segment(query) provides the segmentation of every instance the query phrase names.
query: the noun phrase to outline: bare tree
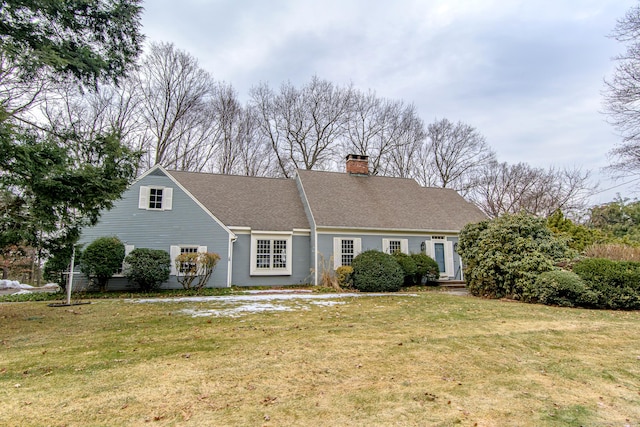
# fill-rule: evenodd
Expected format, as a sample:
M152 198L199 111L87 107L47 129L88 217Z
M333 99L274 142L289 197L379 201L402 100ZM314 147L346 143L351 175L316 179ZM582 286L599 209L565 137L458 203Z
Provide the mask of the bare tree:
M610 152L613 162L609 167L612 172L622 176L638 174L640 170L640 6L636 5L629 10L623 18L619 20L612 34L613 38L626 45L626 52L614 58L617 64L612 78L605 81L605 110L612 124L620 133L622 137L622 142Z
M238 129L238 135L236 143L239 161L235 163L240 166L235 172L242 175L253 176L269 176L274 177L279 176L279 169L275 160L275 155L268 140L262 137L260 131L259 119L254 108L247 106L241 112Z
M229 84L219 84L215 96L213 103L220 131L215 145L216 149L215 162L213 171L218 173L254 176L266 176L273 175L277 170L273 164L273 152L266 140L260 137L258 119L253 108L249 106L243 107L238 100L235 90Z
M423 121L418 116L413 105L410 105L402 107L398 114L392 114L390 130L385 137L390 140L390 150L384 158L385 165L379 171L380 175L408 178L414 178L416 159L416 154L425 142L426 134Z
M505 213L517 213L523 211L534 215L545 216L550 215L558 209L571 213L584 209L594 188L589 183L590 172L583 172L579 169L557 169L552 167L547 170L540 168L534 168L525 163L511 164L494 162L483 167L483 177L473 189L468 197L482 209L489 217L496 217Z
M239 141L242 136L242 132L241 128L243 115L243 110L231 85L220 84L217 91L213 104L220 127L217 155L217 172L225 174L231 174L237 169L236 166L239 161L239 152L240 146Z
M343 153L349 153L365 155L369 157L370 172L374 175L392 173L391 161L400 173L406 175L406 165L412 163L406 157L410 157L415 144L420 141L424 132L423 126L416 113L414 105L406 105L401 101L393 101L379 98L371 91L364 93L354 90L343 146Z
M339 87L314 75L310 83L298 89L289 82L283 84L277 94L271 90L266 83L251 89L251 105L255 110L259 119L261 135L270 142L281 174L289 178L297 168L303 169L326 168L336 156L337 145L344 134L352 97L352 87Z
M477 183L480 171L486 166L496 161L496 155L486 142L484 137L473 127L461 122L453 123L446 119L436 120L427 127L427 141L417 153L417 168L414 177L424 186L451 188L456 190L465 197Z
M142 93L142 113L149 133L143 138L147 145L149 166L157 163L177 169L200 171L207 166L216 151L211 142L217 139L220 129L213 103L217 86L208 72L199 67L197 60L189 54L167 43L152 43L149 52L144 59L137 75L137 83Z
M140 98L130 80L122 80L118 86L112 85L100 85L90 92L85 91L74 83L62 82L49 90L46 95L46 101L42 110L47 127L53 134L71 133L92 139L101 134L117 134L123 143L132 148L139 148L139 138L144 129L144 125L140 120Z

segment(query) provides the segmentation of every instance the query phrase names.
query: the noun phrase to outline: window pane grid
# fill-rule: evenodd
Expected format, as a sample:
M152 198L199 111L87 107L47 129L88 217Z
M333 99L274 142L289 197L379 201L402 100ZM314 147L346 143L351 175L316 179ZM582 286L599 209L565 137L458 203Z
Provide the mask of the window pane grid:
M354 241L350 239L343 239L341 243L341 264L344 266L351 266L354 256Z
M180 272L183 273L187 273L193 271L196 267L196 263L194 262L181 262L180 268ZM180 247L180 252L181 254L192 253L197 253L197 247Z
M257 256L256 257L256 268L263 269L267 269L271 268L271 240L257 240L256 249Z
M258 269L287 269L287 240L258 239L256 242L256 263L255 267Z
M401 241L397 240L393 240L389 241L389 252L390 254L394 254L396 252L400 252L401 250Z
M273 268L286 268L286 246L287 240L273 240Z
M163 190L159 188L152 188L150 189L149 200L149 208L152 209L162 209L162 200Z

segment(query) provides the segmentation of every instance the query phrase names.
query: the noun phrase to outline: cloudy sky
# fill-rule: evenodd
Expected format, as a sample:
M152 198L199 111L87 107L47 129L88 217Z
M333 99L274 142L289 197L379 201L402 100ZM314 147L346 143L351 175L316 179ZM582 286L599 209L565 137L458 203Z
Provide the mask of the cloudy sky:
M620 139L601 113L603 80L612 73L614 65L611 58L622 51L622 45L608 37L616 23L638 0L315 0L180 0L148 0L144 5L143 30L149 41L171 42L196 57L202 67L211 73L215 79L231 83L242 100L247 100L250 87L266 81L275 89L286 80L300 87L315 75L339 85L353 84L359 90L375 90L378 96L413 103L426 124L442 117L475 126L497 153L499 160L511 163L526 162L534 166L580 167L591 170L603 191L593 199L594 203L610 201L618 191L624 196L638 196L631 193L639 183L606 190L621 182L613 182L600 170L608 164L607 153Z

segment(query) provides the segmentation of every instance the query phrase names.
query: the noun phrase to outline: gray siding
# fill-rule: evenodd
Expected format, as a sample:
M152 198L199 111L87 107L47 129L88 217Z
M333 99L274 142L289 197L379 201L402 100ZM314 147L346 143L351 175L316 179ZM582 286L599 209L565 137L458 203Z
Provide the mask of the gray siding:
M334 265L329 263L330 258L334 256L333 251L333 240L335 237L346 238L361 238L361 251L371 250L371 249L383 251L383 239L397 240L404 239L408 239L408 247L409 253L418 253L422 252L422 243L431 239L429 234L412 236L389 234L366 234L366 235L355 233L336 233L334 234L318 234L318 244L319 262L320 274L322 271L322 265L321 260L324 259L325 269L330 265L332 269ZM458 236L447 236L446 240L452 242L454 249L453 257L454 277L451 279L460 280L461 276L461 264L459 255L455 251L456 244L458 241ZM441 235L441 233L436 234Z
M117 236L126 244L141 248L161 249L170 252L170 245L193 245L206 246L208 252L214 252L220 255L221 259L208 283L209 287L227 287L229 233L212 218L169 178L159 171L155 173L146 176L126 190L122 199L117 201L112 210L103 212L99 222L96 226L83 230L80 242L86 244L101 236ZM172 210L164 211L152 211L138 208L139 191L141 186L161 186L173 188L173 197ZM110 289L123 288L127 286L126 279L113 278L108 285ZM163 285L164 288L181 288L175 277L171 276L170 280Z
M311 259L309 249L310 236L298 236L294 235L292 238L292 274L280 276L250 276L250 269L251 243L251 234L240 234L237 239L233 244L233 256L232 285L239 286L273 286L307 284L312 283L312 278L310 268Z
M343 233L339 234L319 234L318 239L318 251L327 261L333 254L333 241L334 237L347 238L361 238L361 249L364 251L373 249L383 251L383 239L408 239L408 248L410 253L417 253L421 252L421 244L426 240L426 236L413 236L386 234L372 235L368 234L364 235L356 233L351 234Z

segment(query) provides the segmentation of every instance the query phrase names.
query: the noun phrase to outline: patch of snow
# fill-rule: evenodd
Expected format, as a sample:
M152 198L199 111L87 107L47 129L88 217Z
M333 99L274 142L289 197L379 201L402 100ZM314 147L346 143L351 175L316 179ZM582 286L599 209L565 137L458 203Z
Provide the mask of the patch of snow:
M302 300L329 299L342 298L384 296L391 296L399 294L371 294L349 293L321 294L313 294L275 293L267 294L238 295L216 296L188 297L171 298L143 299L130 300L128 301L139 303L157 303L180 302L224 302L233 303L249 301L250 302L256 301L287 300ZM402 294L408 296L412 294Z
M32 294L32 292L28 290L24 289L23 289L11 294L14 295L19 295L28 294Z
M54 283L48 283L41 287L35 287L27 284L23 284L17 281L8 280L0 280L0 291L9 291L9 293L13 295L20 294L26 294L34 292L44 291L49 292L56 292L60 291L60 286ZM14 290L18 291L20 292L10 292Z
M311 301L310 303L314 305L321 306L329 307L332 306L345 304L345 302L343 301Z
M235 295L149 299L142 299L128 300L128 302L139 303L193 303L206 304L214 307L208 308L184 308L178 312L195 317L207 317L211 316L222 317L239 317L246 314L274 311L278 312L300 310L306 310L310 308L305 303L321 306L328 307L347 303L343 301L335 301L339 299L362 297L391 296L399 296L399 294L371 294L349 293L323 294L315 294L311 292L270 292L252 292L247 295ZM401 294L401 296L417 296L414 294Z
M208 317L212 316L221 317L238 317L244 314L248 314L274 311L279 312L290 311L294 311L294 308L282 305L255 303L257 304L247 304L236 307L235 308L219 310L213 309L206 310L186 309L181 310L180 312L190 315L193 317Z
M313 291L312 290L304 289L275 289L271 290L252 290L242 291L243 293L248 294L275 294L284 293L282 294L290 293L303 294L312 293Z
M0 290L15 289L33 289L34 287L30 285L26 284L23 284L18 281L2 279L1 281L0 279Z

